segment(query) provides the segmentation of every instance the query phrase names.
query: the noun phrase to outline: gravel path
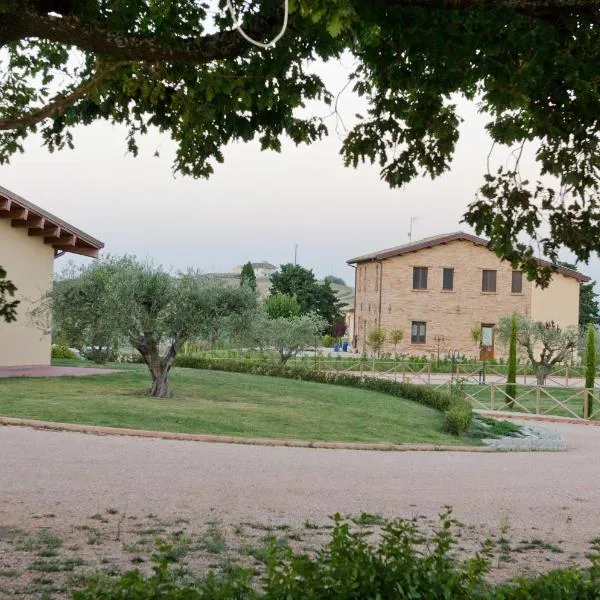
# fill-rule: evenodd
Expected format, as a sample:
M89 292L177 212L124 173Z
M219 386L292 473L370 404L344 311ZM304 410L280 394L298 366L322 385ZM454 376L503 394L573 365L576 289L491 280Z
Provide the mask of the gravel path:
M444 504L453 505L457 519L488 532L508 523L514 537L537 537L566 543L565 552L585 554L591 539L600 535L600 428L577 425L554 425L563 435L569 448L568 452L536 453L381 452L244 446L41 431L11 426L0 427L0 525L28 528L34 518L51 513L54 523L67 526L113 506L126 514L173 516L184 516L192 521L205 522L208 514L227 523L251 521L297 524L307 519L322 523L335 512L358 514L361 510L390 516L433 518Z

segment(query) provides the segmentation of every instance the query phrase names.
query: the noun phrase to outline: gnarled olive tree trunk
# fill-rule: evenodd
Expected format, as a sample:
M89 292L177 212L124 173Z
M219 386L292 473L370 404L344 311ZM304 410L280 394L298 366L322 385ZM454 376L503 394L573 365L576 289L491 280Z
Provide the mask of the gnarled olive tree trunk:
M138 339L134 345L144 359L151 373L153 383L151 388L147 394L153 397L166 398L172 397L173 393L170 385L169 378L170 371L177 353L183 342L179 341L172 342L165 356L160 356L158 345L153 339Z

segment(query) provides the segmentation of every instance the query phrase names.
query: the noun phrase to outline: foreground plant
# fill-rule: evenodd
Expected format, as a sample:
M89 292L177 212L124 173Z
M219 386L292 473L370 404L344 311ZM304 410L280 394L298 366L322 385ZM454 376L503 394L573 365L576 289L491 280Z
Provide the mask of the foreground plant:
M576 568L554 571L538 577L520 578L507 584L493 586L486 581L494 548L491 541L482 542L481 550L466 560L456 559L455 552L458 542L452 530L457 523L452 517L450 509L446 508L441 514L438 531L429 538L420 533L414 523L401 519L388 520L365 514L354 520L336 515L330 541L313 555L298 553L273 538L267 545L264 557L266 571L259 580L250 569L230 565L225 575L218 576L211 572L199 578L193 585L179 580L169 565L177 560L177 555L169 545L159 540L152 576L146 578L137 569L114 579L103 578L73 593L73 600L139 600L151 598L155 600L361 600L365 599L402 600L535 600L544 598L577 599L597 598L600 581L600 558L596 550L590 554L591 567L587 570ZM373 523L380 527L378 538L373 538Z

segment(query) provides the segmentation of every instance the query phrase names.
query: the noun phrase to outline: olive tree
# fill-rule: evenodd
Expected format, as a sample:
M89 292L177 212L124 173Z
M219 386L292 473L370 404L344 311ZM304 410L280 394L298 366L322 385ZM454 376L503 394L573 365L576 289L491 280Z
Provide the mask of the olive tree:
M151 396L168 397L172 395L169 379L169 373L179 350L185 342L193 338L210 335L228 319L231 327L236 326L236 320L254 309L256 301L254 293L247 287L234 287L203 277L194 270L174 275L152 264L140 262L131 257L107 258L78 269L77 276L56 286L51 298L57 325L76 332L89 344L103 344L127 340L141 355L152 376Z
M310 347L314 346L319 339L327 325L326 320L314 313L298 315L280 316L271 319L265 309L256 312L251 321L251 327L241 333L241 337L247 343L262 350L271 349L277 352L280 364L286 364L288 360Z
M535 370L538 385L544 385L552 367L565 361L573 350L577 348L579 336L577 328L573 327L561 328L553 321L547 322L535 321L528 317L516 315L517 334L516 338L518 344L526 354ZM509 344L512 325L512 316L506 316L501 319L498 326L498 335L501 342L505 345Z

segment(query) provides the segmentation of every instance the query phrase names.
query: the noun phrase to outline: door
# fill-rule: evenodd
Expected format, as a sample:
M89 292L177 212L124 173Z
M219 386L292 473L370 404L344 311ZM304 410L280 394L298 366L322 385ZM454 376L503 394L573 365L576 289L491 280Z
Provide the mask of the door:
M480 360L489 360L494 358L494 324L482 324L481 329Z

